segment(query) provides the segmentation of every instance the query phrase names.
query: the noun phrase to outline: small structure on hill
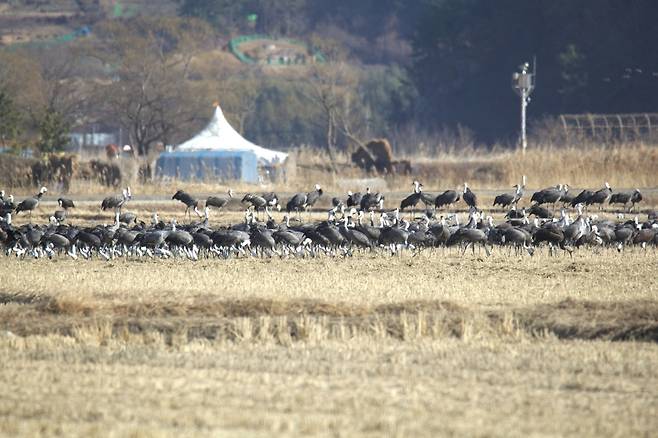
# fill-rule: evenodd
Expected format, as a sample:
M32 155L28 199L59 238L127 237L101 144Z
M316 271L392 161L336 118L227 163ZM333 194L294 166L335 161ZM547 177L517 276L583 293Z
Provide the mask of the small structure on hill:
M321 52L310 47L305 43L301 41L288 38L274 38L267 35L260 35L246 35L233 38L229 43L228 47L231 53L235 56L242 62L246 64L256 64L276 66L307 65L305 64L324 63L325 59Z

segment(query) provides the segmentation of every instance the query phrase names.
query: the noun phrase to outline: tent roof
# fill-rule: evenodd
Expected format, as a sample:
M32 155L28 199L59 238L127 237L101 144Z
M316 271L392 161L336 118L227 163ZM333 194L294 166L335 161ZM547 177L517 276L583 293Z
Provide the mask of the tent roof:
M201 132L191 139L183 143L176 148L176 151L206 151L221 150L225 151L234 150L240 151L247 150L254 152L261 163L269 165L283 162L288 157L287 153L271 150L254 144L243 138L227 121L220 107L216 106L215 113L209 123Z

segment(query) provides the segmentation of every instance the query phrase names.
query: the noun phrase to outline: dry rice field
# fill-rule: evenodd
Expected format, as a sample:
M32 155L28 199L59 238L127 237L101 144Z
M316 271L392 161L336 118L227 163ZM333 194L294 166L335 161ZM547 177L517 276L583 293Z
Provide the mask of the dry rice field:
M0 297L0 434L6 436L429 436L651 436L658 426L658 315L657 252L631 248L624 252L582 250L571 258L540 253L533 257L515 257L498 250L490 257L441 250L399 257L360 255L352 258L203 260L195 263L172 260L113 261L32 260L0 259L1 292Z

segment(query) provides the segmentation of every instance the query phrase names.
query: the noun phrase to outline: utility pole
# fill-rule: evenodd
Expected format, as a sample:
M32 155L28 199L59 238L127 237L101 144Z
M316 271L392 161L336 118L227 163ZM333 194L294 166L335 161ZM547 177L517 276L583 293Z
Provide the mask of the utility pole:
M516 94L520 96L521 102L521 126L520 143L523 153L525 153L527 148L526 119L526 112L527 106L530 101L530 95L534 90L535 86L536 66L536 60L533 63L533 72L529 73L530 65L527 61L519 67L521 71L513 73L512 78L512 87Z

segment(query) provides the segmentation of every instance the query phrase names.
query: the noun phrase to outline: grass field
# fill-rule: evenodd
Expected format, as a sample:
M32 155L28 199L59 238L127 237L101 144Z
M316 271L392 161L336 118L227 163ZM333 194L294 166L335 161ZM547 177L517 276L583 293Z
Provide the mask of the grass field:
M626 248L622 254L610 249L580 249L571 256L550 257L544 248L532 257L516 257L497 247L491 257L445 249L398 256L360 254L352 258L184 260L22 260L0 257L0 358L0 435L9 436L389 436L650 436L658 425L658 286L656 279L658 255L655 249ZM162 189L151 199L137 197L125 207L147 222L156 210L164 221L186 222L182 204L165 198ZM86 197L71 214L69 222L80 226L111 222L112 213L98 211L99 202ZM211 225L241 222L239 196L226 211L211 213ZM50 193L32 219L43 224L56 208ZM658 204L656 193L647 190L642 208L645 212ZM328 192L313 219L323 218L331 196ZM479 192L482 205L491 205L494 191ZM387 195L388 206L398 204L403 192ZM616 210L608 207L600 216L615 219ZM487 209L499 222L503 213ZM19 225L29 220L21 215L13 220ZM208 191L222 194L223 186Z
M2 259L3 292L0 297L0 356L0 435L131 436L244 436L299 435L327 436L548 435L595 436L648 436L658 427L658 311L655 252L636 249L624 253L580 251L573 258L542 255L518 258L497 250L491 258L438 251L413 257L358 256L353 258L208 260L196 263L176 261L91 261Z

